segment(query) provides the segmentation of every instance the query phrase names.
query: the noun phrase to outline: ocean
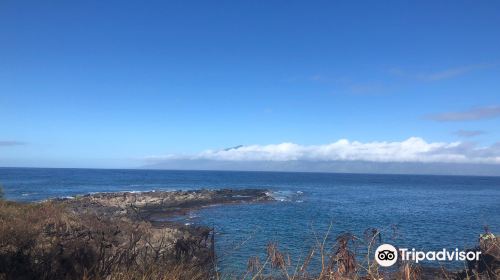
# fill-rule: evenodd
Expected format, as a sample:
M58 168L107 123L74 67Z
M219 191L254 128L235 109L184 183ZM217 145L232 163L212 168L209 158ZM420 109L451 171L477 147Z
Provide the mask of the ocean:
M419 250L465 249L474 247L485 226L495 233L500 233L500 177L448 176L350 174L315 173L256 172L134 170L64 169L22 168L0 168L0 183L3 187L7 199L26 202L98 192L207 189L226 188L265 188L271 190L277 201L272 203L265 203L213 206L194 211L180 218L185 224L199 224L214 227L216 232L216 249L219 260L219 268L225 272L238 274L245 270L248 258L255 256L265 257L265 247L270 242L276 242L282 250L290 254L293 260L303 259L318 238L322 239L329 230L328 240L332 242L340 234L349 232L361 238L367 230L374 228L381 230L383 241L400 247L415 248ZM451 262L440 264L452 268L462 267L462 263Z

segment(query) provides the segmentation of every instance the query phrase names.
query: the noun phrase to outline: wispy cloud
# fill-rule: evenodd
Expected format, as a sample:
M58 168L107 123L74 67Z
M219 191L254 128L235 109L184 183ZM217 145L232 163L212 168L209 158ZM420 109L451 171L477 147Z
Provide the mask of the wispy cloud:
M25 145L26 143L19 141L0 141L0 147L5 146L16 146Z
M494 106L477 107L465 111L453 112L448 112L436 114L427 115L426 118L431 120L443 122L464 121L469 121L494 118L500 116L500 106L496 105Z
M489 68L496 66L496 64L488 63L490 64L484 63L482 64L464 65L441 70L437 71L432 71L424 73L410 73L399 68L393 68L388 71L395 75L414 79L424 81L436 81L454 78L474 71Z
M491 65L487 64L478 64L474 65L470 65L451 68L436 72L419 74L418 77L419 78L423 80L430 81L435 81L447 79L456 77L473 71L491 67Z
M234 148L219 150L209 150L193 155L173 155L148 157L151 162L166 160L203 160L226 161L357 161L380 162L432 162L455 163L491 163L500 164L500 143L487 147L480 147L471 143L453 142L449 143L443 142L428 142L418 137L411 137L406 140L397 142L361 142L342 139L332 143L321 145L312 145L306 146L293 143L286 143L266 145L260 145L238 146Z
M454 130L453 134L458 135L456 136L468 138L473 137L480 135L485 134L485 131L479 130L461 130L463 129L455 131Z

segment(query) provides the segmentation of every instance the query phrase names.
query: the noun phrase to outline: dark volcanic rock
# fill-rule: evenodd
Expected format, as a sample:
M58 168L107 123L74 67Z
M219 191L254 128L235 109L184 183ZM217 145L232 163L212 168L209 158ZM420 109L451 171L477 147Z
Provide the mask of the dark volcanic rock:
M134 219L153 221L153 217L160 215L165 216L180 214L201 207L222 204L260 202L273 200L268 191L259 189L242 189L238 190L224 189L219 190L168 191L134 192L102 193L87 195L62 201L75 212L80 213L85 213L92 212L100 215L123 216Z
M117 227L123 224L133 228L145 226L148 240L141 246L145 247L160 248L163 255L175 260L205 266L209 269L215 255L214 248L214 234L213 229L202 226L185 226L184 224L172 221L169 217L181 214L201 207L222 204L264 202L274 200L266 190L256 189L242 189L238 190L223 189L219 190L167 191L135 192L100 193L81 196L71 199L56 199L51 202L62 205L71 212L82 219L89 217L94 217L99 220L105 220ZM148 251L158 253L157 249ZM123 232L118 228L119 235Z

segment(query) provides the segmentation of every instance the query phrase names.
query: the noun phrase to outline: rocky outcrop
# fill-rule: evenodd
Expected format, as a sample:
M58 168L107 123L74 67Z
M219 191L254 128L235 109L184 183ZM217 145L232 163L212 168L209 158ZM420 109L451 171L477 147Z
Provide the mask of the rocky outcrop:
M154 218L159 216L166 217L181 214L194 209L206 206L221 204L261 202L269 201L273 200L268 191L259 189L241 189L237 190L225 189L218 190L169 191L131 192L103 193L91 194L70 199L63 199L60 201L77 213L95 213L108 216L122 216L137 220L143 220L153 222L158 220Z
M120 237L123 231L119 228L118 224L125 224L129 227L144 227L143 235L148 238L135 243L136 250L158 254L170 260L202 266L212 264L215 255L214 248L214 234L213 229L203 226L187 226L170 218L207 206L222 204L266 202L273 200L268 191L259 189L243 189L237 190L221 189L219 190L164 191L103 193L90 194L69 199L56 199L51 202L62 206L76 216L82 217L82 220L91 217L100 220L105 220L118 226L118 234L116 238L127 241L128 236Z

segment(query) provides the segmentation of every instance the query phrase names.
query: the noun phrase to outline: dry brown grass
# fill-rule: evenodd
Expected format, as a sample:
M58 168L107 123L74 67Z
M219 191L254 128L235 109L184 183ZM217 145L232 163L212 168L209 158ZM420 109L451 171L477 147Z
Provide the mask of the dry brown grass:
M171 243L171 236L156 229L146 222L135 222L125 219L109 219L90 214L77 215L69 211L61 204L49 202L37 204L24 204L0 201L0 279L207 279L210 271L200 265L200 259L184 258L176 258L175 243ZM190 244L188 239L181 239L185 243Z

